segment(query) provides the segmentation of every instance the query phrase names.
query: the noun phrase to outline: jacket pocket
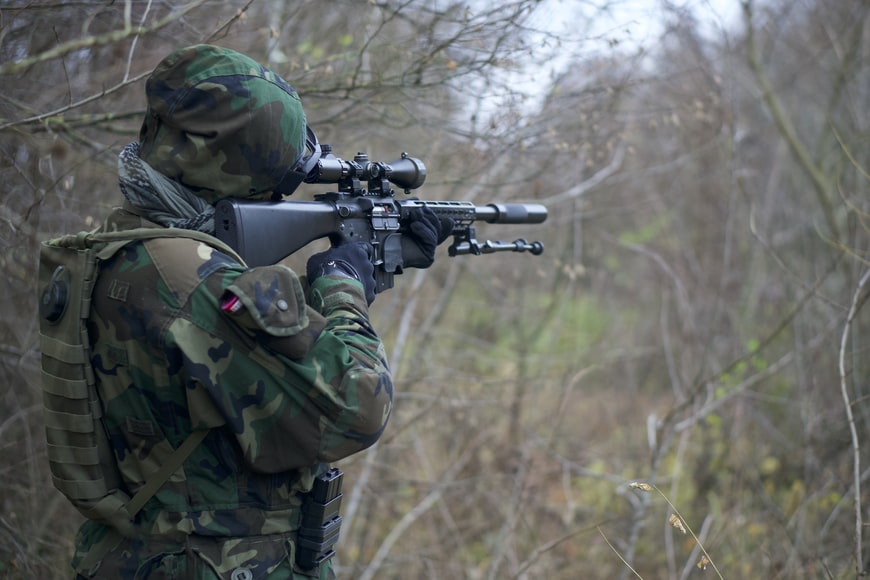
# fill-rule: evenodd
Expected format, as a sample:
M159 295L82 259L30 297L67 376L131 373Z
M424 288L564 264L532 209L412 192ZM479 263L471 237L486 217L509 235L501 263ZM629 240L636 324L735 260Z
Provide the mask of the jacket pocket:
M283 577L287 577L292 569L292 541L285 535L255 536L239 538L219 538L191 537L188 541L189 548L199 561L196 565L202 565L212 572L215 576L203 576L231 580L261 580L269 578L273 573L280 570L285 571Z

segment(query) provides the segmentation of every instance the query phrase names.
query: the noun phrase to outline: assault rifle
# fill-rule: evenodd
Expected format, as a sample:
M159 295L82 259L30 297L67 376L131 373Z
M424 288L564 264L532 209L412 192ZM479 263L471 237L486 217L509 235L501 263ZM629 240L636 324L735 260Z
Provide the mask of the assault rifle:
M330 145L318 145L320 155L316 162L305 174L304 181L308 183L337 183L338 191L315 195L315 201L253 201L226 199L216 205L216 236L238 252L250 267L274 264L317 239L328 238L333 246L355 241L369 242L374 250L372 260L375 267L376 293L392 288L394 274L401 274L404 267L422 266L415 244L403 243L402 236L406 232L409 211L424 206L432 209L439 218L451 218L453 240L448 249L449 256L469 254L478 255L504 251L523 252L540 255L544 248L542 242L521 239L511 242L477 240L473 222L478 221L505 224L543 223L547 216L547 208L540 204L496 203L479 206L467 201L425 201L414 198L396 199L393 184L408 193L424 184L427 170L421 161L403 153L400 159L390 163L370 161L365 153L358 153L351 162L333 156Z

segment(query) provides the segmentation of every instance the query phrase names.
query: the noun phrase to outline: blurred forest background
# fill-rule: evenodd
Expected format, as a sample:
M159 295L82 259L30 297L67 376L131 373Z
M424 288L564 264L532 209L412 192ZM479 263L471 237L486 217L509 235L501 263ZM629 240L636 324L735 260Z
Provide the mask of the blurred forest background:
M443 247L433 269L408 273L374 303L372 316L386 343L397 380L396 413L378 446L340 465L347 474L337 567L343 578L854 578L869 568L870 389L870 3L866 0L733 0L734 22L707 17L708 1L651 1L651 11L631 13L606 0L4 0L0 5L0 250L3 301L0 338L0 578L64 578L79 516L51 486L43 440L35 279L39 240L95 227L118 201L115 158L123 145L136 138L144 106L143 81L161 58L178 47L205 41L241 50L281 73L300 92L312 125L342 159L366 150L373 159L392 161L405 151L424 160L429 172L422 198L543 203L551 215L543 226L480 226L478 238L543 240L545 255L505 254L448 258ZM305 199L328 186L305 186L295 197Z

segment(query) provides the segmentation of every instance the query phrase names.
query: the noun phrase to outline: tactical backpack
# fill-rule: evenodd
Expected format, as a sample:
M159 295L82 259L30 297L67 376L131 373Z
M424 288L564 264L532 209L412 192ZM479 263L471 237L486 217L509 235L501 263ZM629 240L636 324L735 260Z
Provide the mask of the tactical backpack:
M125 488L101 420L102 408L90 359L91 351L87 327L93 289L100 261L108 259L129 242L164 237L181 237L197 239L240 260L234 251L211 236L193 231L174 228L138 228L132 230L108 233L84 232L42 242L40 250L39 275L39 320L43 395L48 458L54 485L85 517L107 524L125 536L133 534L133 519L144 505L179 467L206 435L208 430L195 430L131 499Z

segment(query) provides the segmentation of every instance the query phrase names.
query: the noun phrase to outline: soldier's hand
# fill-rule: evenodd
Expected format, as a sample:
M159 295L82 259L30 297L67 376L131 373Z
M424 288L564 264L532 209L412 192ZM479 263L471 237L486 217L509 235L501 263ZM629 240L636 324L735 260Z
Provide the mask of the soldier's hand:
M306 270L309 285L313 283L319 277L330 275L336 275L356 279L363 284L367 304L371 305L375 298L376 283L374 277L374 267L371 260L373 250L370 244L363 242L354 242L331 248L326 251L311 256L308 261Z
M424 205L410 209L407 215L408 222L407 231L402 238L403 267L429 268L434 261L437 246L448 238L453 231L454 223L451 218L439 218L432 209Z

